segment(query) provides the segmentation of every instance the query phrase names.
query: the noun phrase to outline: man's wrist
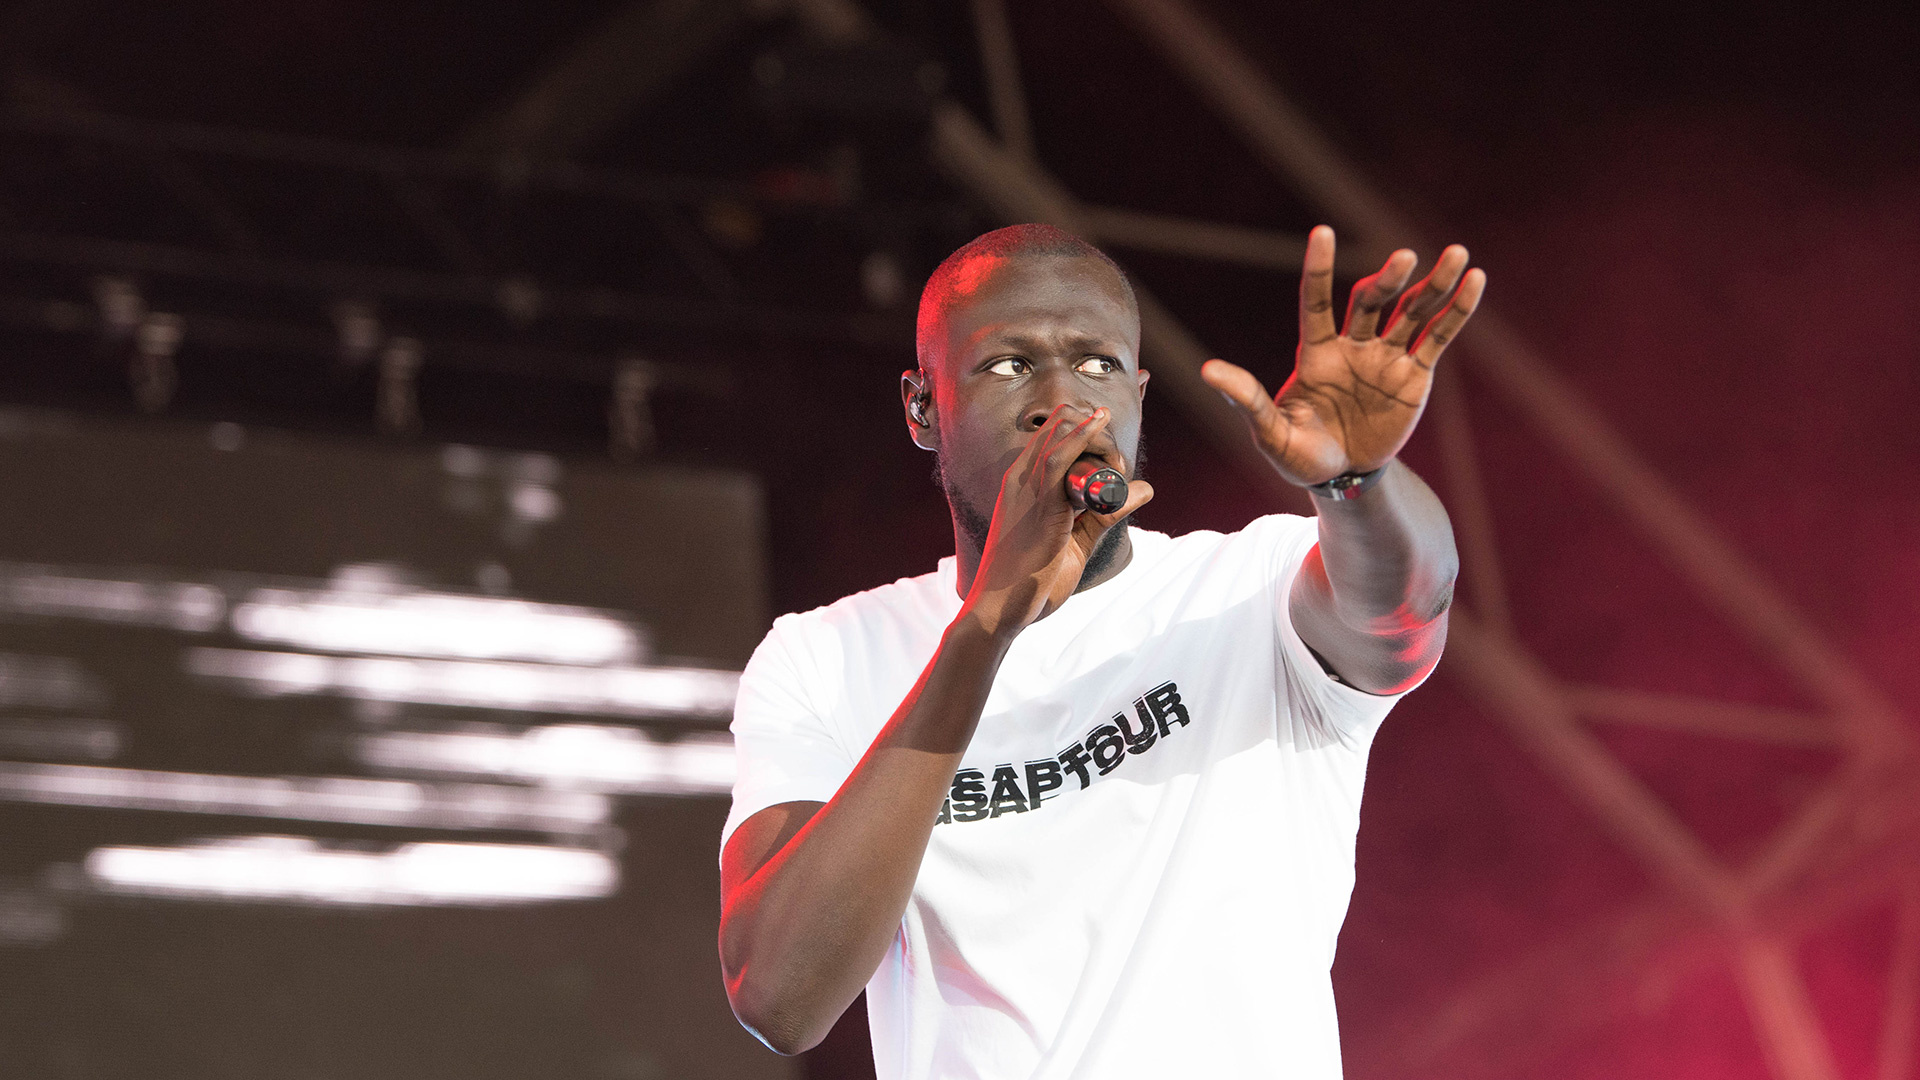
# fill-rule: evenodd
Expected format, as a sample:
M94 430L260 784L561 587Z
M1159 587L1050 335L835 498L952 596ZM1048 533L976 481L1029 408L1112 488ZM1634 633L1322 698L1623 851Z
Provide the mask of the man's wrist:
M985 649L991 652L996 663L1003 656L1025 624L1017 625L1002 612L984 610L982 606L970 602L965 604L946 631L944 642L968 649Z
M1380 481L1392 464L1391 458L1387 463L1366 472L1349 471L1324 482L1307 486L1307 490L1318 498L1335 502L1355 499Z

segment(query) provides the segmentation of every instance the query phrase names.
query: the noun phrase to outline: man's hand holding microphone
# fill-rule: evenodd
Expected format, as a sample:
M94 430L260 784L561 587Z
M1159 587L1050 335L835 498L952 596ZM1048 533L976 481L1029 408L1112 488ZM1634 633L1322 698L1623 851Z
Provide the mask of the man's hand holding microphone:
M1142 480L1126 481L1105 459L1117 455L1105 433L1112 416L1104 406L1088 412L1067 403L1056 407L1006 472L993 512L991 529L965 607L994 637L1007 638L1058 608L1076 590L1090 558L1110 529L1153 498L1151 485Z

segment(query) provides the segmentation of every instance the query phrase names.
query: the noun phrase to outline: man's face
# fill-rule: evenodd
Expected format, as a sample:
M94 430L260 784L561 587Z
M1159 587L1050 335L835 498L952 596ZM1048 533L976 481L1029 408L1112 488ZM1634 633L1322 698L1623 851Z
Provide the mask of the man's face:
M910 426L917 443L939 453L942 480L957 515L981 542L1005 472L1058 405L1068 404L1088 413L1104 405L1113 417L1088 450L1131 479L1139 457L1142 399L1148 375L1138 368L1139 324L1117 273L1094 258L1029 256L976 260L965 268L974 272L974 289L947 304L942 331L935 333L923 365L932 397L927 427Z

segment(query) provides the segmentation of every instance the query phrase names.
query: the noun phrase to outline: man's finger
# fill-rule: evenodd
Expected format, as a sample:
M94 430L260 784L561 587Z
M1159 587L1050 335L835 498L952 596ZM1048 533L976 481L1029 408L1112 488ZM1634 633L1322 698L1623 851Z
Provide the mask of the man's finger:
M1061 423L1050 440L1040 464L1042 483L1060 487L1068 470L1085 452L1094 437L1108 426L1111 419L1111 412L1102 406L1075 424Z
M1440 312L1445 306L1468 263L1468 249L1456 244L1446 248L1430 274L1403 296L1381 339L1390 345L1405 349L1427 321Z
M1410 249L1400 249L1393 253L1379 271L1357 282L1353 288L1343 334L1354 341L1367 341L1375 336L1379 315L1389 301L1404 288L1407 278L1417 264L1417 256Z
M1220 392L1257 422L1275 409L1272 397L1256 377L1246 370L1224 360L1212 359L1202 364L1201 373L1202 380Z
M1484 291L1486 276L1484 271L1475 268L1466 272L1447 309L1429 324L1411 352L1417 364L1426 369L1432 369L1444 349L1471 317Z
M1090 510L1083 512L1081 519L1093 525L1093 535L1096 540L1114 525L1142 507L1154 496L1153 487L1146 480L1135 480L1128 483L1128 498L1120 509L1108 514L1103 514Z
M1335 252L1335 237L1331 227L1322 225L1314 228L1309 235L1300 287L1300 340L1303 345L1317 344L1332 339L1337 333L1332 312L1332 289Z
M1035 431L1016 459L1016 466L1029 466L1042 462L1053 446L1067 431L1090 420L1091 415L1070 404L1062 403L1054 408L1047 418Z

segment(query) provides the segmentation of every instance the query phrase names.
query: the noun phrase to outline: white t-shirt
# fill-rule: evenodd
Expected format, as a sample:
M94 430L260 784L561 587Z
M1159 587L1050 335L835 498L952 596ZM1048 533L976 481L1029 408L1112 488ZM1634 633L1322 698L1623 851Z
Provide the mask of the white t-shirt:
M1377 726L1397 698L1364 694L1327 676L1286 617L1289 584L1317 538L1314 519L1269 515L1230 535L1202 531L1177 538L1134 528L1130 565L1021 632L1003 662L928 847L897 937L866 990L875 1061L880 1079L1113 1080L1134 1077L1278 1077L1338 1080L1342 1070L1329 970L1353 883L1354 849L1367 752ZM916 681L960 607L951 557L936 570L777 621L743 673L733 726L740 770L723 839L755 812L789 800L829 801Z

